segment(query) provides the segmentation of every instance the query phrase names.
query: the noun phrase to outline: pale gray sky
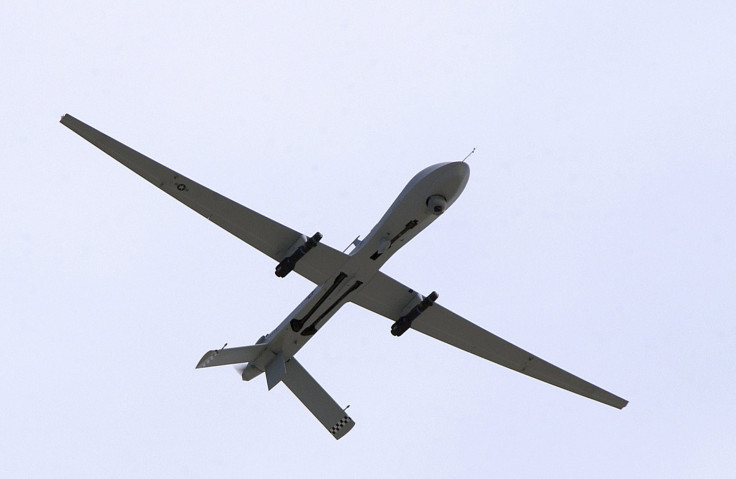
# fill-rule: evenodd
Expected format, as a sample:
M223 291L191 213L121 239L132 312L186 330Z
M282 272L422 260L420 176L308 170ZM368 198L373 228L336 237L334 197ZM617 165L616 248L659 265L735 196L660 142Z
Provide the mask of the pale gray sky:
M736 471L734 448L736 373L736 88L736 9L731 2L444 2L295 5L291 2L128 2L118 5L71 1L22 3L4 7L0 54L3 73L0 196L0 381L0 470L5 477L490 477L724 477ZM345 307L299 355L302 364L356 420L356 428L337 443L283 385L268 393L263 379L244 384L231 369L194 370L195 363L208 348L250 344L281 321L313 286L297 275L276 279L272 261L152 187L58 123L67 112L213 189L304 233L322 232L325 242L341 250L358 234L366 235L413 174L433 163L462 159L474 146L470 183L454 206L388 263L383 270L421 292L439 291L441 304L520 346L631 401L621 412L512 372L415 333L393 338L389 321L353 306Z

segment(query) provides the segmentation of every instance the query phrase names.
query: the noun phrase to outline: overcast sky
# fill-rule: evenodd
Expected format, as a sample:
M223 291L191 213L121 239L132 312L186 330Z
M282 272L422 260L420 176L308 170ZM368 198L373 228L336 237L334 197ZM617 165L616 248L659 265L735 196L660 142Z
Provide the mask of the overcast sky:
M0 251L0 470L4 477L603 477L727 477L736 471L736 352L736 7L730 2L383 2L357 7L341 2L66 2L17 2L4 8L0 32L1 98ZM298 275L276 278L273 261L165 195L57 122L67 112L218 192L308 235L320 230L326 243L342 251L358 233L365 236L413 175L432 163L461 160L474 147L469 185L453 207L389 261L382 270L424 294L437 290L441 304L533 353L631 401L621 412L505 369L411 331L397 339L390 334L390 321L352 305L345 306L299 354L299 361L352 416L357 426L336 442L282 384L269 393L262 377L244 384L230 367L195 371L197 360L209 349L250 344L277 325L313 287Z

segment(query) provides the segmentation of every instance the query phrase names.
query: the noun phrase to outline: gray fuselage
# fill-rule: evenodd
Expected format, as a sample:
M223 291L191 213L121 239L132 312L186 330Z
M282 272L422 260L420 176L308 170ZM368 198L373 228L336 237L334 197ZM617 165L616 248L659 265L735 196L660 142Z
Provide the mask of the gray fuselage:
M328 279L314 289L286 318L279 326L258 341L266 344L265 350L245 367L242 377L248 381L262 373L277 354L281 353L285 362L292 358L330 318L362 287L369 282L385 262L405 244L430 224L450 206L462 192L469 178L469 166L463 162L452 162L433 165L419 172L406 186L391 206L367 236L350 254L344 264Z

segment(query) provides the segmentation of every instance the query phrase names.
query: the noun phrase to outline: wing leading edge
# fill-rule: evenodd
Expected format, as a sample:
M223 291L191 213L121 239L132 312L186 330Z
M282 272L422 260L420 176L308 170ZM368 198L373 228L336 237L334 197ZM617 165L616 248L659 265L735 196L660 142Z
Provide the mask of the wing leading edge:
M245 242L277 261L281 261L291 246L298 241L302 234L266 217L219 194L170 169L67 114L61 118L61 123L122 164L163 191ZM322 283L347 260L347 255L319 242L313 250L296 264L295 271L316 284Z
M628 401L615 395L539 358L478 326L436 303L424 311L412 324L411 328L458 348L526 375L619 409L627 405ZM402 311L417 295L414 291L379 271L374 278L352 299L354 303L394 321L398 320Z

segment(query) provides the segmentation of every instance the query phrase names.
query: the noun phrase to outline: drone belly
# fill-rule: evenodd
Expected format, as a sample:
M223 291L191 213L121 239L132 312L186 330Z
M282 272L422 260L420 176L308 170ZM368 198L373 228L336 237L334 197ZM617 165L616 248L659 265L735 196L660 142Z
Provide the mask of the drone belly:
M248 380L267 370L277 356L281 355L280 360L288 362L351 297L364 284L368 283L383 264L405 244L430 224L453 203L467 182L467 165L460 163L444 163L425 169L413 178L379 222L352 253L349 260L329 279L314 289L274 331L265 338L269 345L256 360L250 362L243 373L243 379Z
M367 257L379 268L389 257L446 211L462 192L469 178L469 169L466 163L459 162L436 164L421 171L410 181L378 223L351 255Z
M278 353L282 353L286 360L290 359L306 342L309 338L301 338L291 330L290 321L296 317L300 317L313 306L324 290L324 285L319 285L289 314L285 320L270 333L262 337L256 344L265 343L267 345L263 352L255 359L249 362L243 371L242 378L247 381L252 379L263 373L270 362L275 358Z
M268 345L267 350L252 363L253 367L262 372L275 355L281 353L284 360L288 360L296 354L340 308L344 304L349 301L351 295L365 282L354 275L340 270L332 278L315 288L287 317L274 331L267 336ZM352 267L345 270L351 271Z
M414 191L409 194L400 196L366 238L353 253L354 256L362 257L374 266L376 270L404 245L435 220L437 216L429 213L423 197L423 191Z

